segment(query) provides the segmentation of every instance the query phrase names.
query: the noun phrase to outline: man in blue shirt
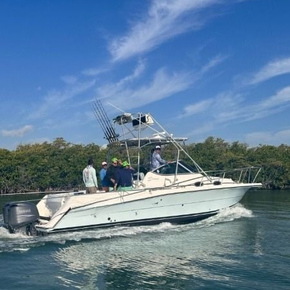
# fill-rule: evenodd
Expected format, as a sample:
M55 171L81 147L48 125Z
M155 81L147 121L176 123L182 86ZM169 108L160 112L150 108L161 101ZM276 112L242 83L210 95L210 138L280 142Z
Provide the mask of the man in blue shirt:
M107 162L103 161L105 162L102 162L102 168L99 173L101 181L102 189L106 192L110 191L109 190L109 185L107 177L106 179L107 166Z
M132 189L132 185L133 177L132 175L135 171L126 160L122 164L123 167L119 170L119 175L118 190L124 191Z

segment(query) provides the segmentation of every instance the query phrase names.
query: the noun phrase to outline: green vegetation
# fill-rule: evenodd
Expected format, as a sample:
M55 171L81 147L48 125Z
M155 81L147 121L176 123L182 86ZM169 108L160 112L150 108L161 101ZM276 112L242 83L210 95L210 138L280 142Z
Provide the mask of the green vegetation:
M83 189L82 172L87 163L88 158L91 157L95 160L95 167L98 173L102 161L107 160L107 149L101 149L100 146L94 144L82 145L71 144L61 138L57 138L51 143L45 142L41 144L27 145L19 145L15 151L11 151L4 149L0 149L0 193L57 190L70 190ZM284 145L276 146L263 145L253 148L249 148L247 144L236 142L232 143L228 143L221 139L217 138L209 137L205 142L187 145L186 149L202 168L206 170L214 170L218 169L222 170L252 166L261 166L262 170L257 181L262 182L265 188L278 189L290 188L290 146ZM169 147L162 152L163 157L168 160L173 160L173 149ZM149 152L143 152L142 159L147 160Z
M102 152L98 145L91 144L84 146L67 143L63 138L58 138L51 144L46 142L41 144L27 145L19 145L15 151L9 151L4 149L0 149L0 169L1 173L0 180L0 193L36 191L57 190L62 190L83 188L82 171L86 165L89 157L93 157L96 162L106 158L106 152Z

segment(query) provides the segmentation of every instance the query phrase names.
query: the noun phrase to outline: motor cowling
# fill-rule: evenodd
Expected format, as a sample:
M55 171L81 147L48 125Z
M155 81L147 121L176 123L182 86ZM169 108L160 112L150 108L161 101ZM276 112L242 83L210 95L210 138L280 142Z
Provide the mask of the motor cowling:
M27 229L31 228L38 221L39 217L39 213L37 208L36 205L30 202L13 202L11 203L6 203L3 208L3 210L4 226L8 229L10 233L14 233L17 231L22 231L28 234Z

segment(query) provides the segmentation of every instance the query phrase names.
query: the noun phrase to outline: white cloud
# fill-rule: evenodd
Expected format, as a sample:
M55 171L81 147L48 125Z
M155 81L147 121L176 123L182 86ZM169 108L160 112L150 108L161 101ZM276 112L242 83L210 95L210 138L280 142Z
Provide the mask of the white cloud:
M69 100L93 87L95 83L94 79L93 81L82 83L74 83L66 88L64 91L52 91L47 94L44 99L43 103L28 116L28 118L33 119L37 119L45 117L49 114L62 109L64 103Z
M96 76L104 73L110 70L111 69L112 69L111 65L109 65L99 68L92 68L86 69L82 71L82 74L88 76Z
M285 129L287 130L283 130L275 132L264 131L256 132L251 133L246 135L246 142L252 146L257 146L261 144L267 144L276 146L278 145L285 144L289 144L290 142L290 129ZM277 142L278 139L278 144Z
M207 64L202 67L204 68L202 68L200 73L203 74L204 74L225 60L226 60L227 57L222 55L218 55L216 56L210 60Z
M194 104L189 105L184 108L184 112L179 116L181 117L185 117L189 116L206 111L207 111L209 107L213 102L213 100L209 99L208 100L204 100Z
M253 104L247 104L245 99L240 94L227 93L221 94L214 98L205 100L189 105L184 108L184 113L180 116L186 117L206 111L207 118L205 128L202 129L203 133L205 129L210 130L216 125L225 124L234 122L239 123L265 118L283 111L290 107L290 86L282 89L274 95ZM192 135L198 134L202 130L196 130L189 133Z
M290 105L290 86L284 88L280 90L274 95L267 98L263 99L255 104L241 107L242 108L238 111L242 113L243 113L243 117L244 121L248 121L253 120L265 118L278 113L286 110Z
M60 78L63 79L61 80L67 84L73 84L77 82L77 77L73 76L64 76Z
M142 86L138 88L132 88L128 86L126 82L122 81L119 82L119 86L116 86L116 84L109 84L98 89L98 98L114 100L112 102L114 106L120 107L123 109L128 109L137 108L142 106L168 97L174 94L185 90L189 88L193 81L191 75L188 73L182 73L168 74L164 68L158 70L155 74L152 81L147 84Z
M220 126L222 124L226 124L230 122L243 120L245 112L240 108L242 108L244 99L239 95L235 95L232 93L221 93L217 97L201 101L195 104L190 105L184 108L184 112L186 112L182 115L188 117L195 114L200 113L207 112L203 114L206 115L206 119L200 119L198 128L195 128L189 132L189 135L194 136L206 133L212 131L216 126Z
M10 137L22 137L28 133L29 132L33 130L33 126L29 125L25 125L25 126L19 129L11 130L2 130L1 132L3 136Z
M146 66L145 67L145 62L143 60L139 60L137 66L131 75L127 76L120 80L117 84L117 86L122 86L129 82L133 82L132 81L139 78L144 71Z
M269 63L260 70L254 75L252 79L249 83L251 84L255 84L266 81L267 80L275 77L281 75L290 73L290 58L285 58L279 60L273 61Z
M144 19L132 26L128 34L112 41L109 47L110 52L114 61L122 60L151 50L165 41L175 36L186 32L193 29L199 29L204 24L205 18L191 17L187 17L190 12L198 13L203 9L211 6L220 3L220 0L174 0L154 0L150 8L147 15Z
M200 136L202 134L212 131L214 129L214 125L213 122L206 122L201 125L197 126L192 130L190 131L188 135L191 136Z
M185 107L182 116L188 117L192 115L206 111L208 116L215 120L215 122L222 123L239 117L241 113L241 106L244 100L239 94L235 95L232 93L222 93L214 98L203 100L194 104L191 104Z
M198 73L194 74L190 72L186 72L170 73L164 68L159 69L154 75L152 81L137 88L133 81L134 80L140 77L145 69L145 65L143 60L139 60L138 64L131 75L126 76L117 82L107 84L97 89L97 98L104 99L111 99L113 104L114 105L123 109L130 109L143 106L168 97L180 92L187 90L194 83L210 70L222 62L226 58L221 56L216 56L203 66ZM190 105L185 109L183 114L187 116L201 111L206 109L213 101L207 100L198 104ZM222 102L219 99L217 103Z
M260 103L259 106L263 108L268 108L277 107L282 105L283 106L288 103L289 105L290 101L290 86L284 88L279 91L273 96Z

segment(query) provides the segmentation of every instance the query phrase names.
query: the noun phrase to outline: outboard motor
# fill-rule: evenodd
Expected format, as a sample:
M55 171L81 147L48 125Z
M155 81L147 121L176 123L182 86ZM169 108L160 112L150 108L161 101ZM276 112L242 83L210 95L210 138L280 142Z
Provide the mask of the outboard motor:
M4 226L8 229L10 233L15 233L16 231L23 232L29 235L35 235L36 233L34 226L38 219L39 219L39 215L38 210L35 204L28 202L13 202L11 203L6 203L3 208Z

